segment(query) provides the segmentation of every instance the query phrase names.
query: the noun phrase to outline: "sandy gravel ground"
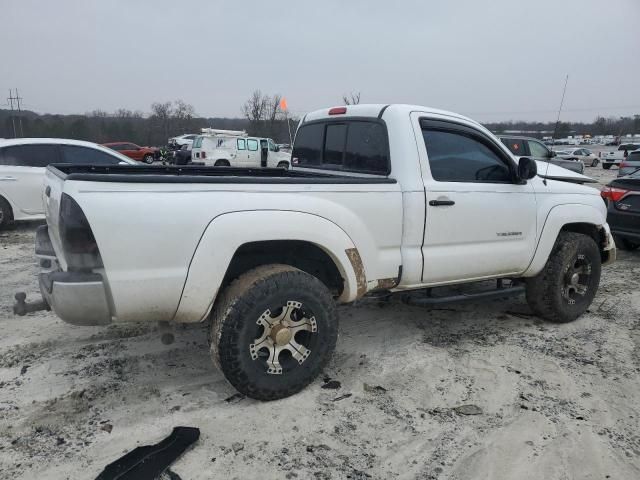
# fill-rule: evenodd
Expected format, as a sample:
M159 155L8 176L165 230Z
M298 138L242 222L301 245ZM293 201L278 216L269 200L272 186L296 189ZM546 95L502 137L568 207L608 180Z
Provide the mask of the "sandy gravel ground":
M202 432L199 442L171 467L183 479L237 478L356 479L638 479L640 474L640 253L621 252L618 263L604 270L601 287L589 313L574 323L558 326L533 317L522 299L431 309L411 307L395 302L380 307L374 300L341 309L340 336L335 356L323 376L301 393L282 401L263 403L239 397L210 362L204 325L180 329L175 344L164 346L154 326L126 325L102 328L68 326L48 312L19 317L11 316L12 294L19 289L35 295L34 224L22 225L0 233L0 479L94 478L103 467L134 447L159 441L178 425L197 426ZM605 182L617 172L587 169ZM340 382L337 389L321 388L328 378Z

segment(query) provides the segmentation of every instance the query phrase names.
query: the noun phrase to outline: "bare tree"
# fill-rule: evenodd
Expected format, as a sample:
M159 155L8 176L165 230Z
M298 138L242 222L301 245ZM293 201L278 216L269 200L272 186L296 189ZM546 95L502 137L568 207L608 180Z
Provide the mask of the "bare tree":
M356 93L352 92L349 96L345 95L342 96L343 101L345 105L355 105L360 103L361 92Z
M173 106L172 102L166 102L162 103L158 102L154 102L151 106L152 113L151 117L160 127L163 130L165 137L169 137L169 127L171 122L171 118L173 114Z
M269 102L269 98L267 95L263 95L260 90L255 90L251 95L251 96L242 107L243 115L252 123L257 123L265 119L265 116Z

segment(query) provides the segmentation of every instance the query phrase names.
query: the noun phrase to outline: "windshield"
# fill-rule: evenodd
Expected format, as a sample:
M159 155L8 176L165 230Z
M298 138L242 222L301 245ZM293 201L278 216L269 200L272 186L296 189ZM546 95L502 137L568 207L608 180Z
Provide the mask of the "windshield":
M201 148L202 143L203 139L203 136L198 136L194 139L193 143L192 148Z

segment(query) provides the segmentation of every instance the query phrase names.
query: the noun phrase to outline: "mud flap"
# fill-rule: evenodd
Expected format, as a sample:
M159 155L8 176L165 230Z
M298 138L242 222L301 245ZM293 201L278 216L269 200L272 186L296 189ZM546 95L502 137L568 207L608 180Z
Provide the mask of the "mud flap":
M200 433L199 428L189 427L175 427L169 436L157 444L138 447L107 466L95 480L155 480L194 443L198 440Z

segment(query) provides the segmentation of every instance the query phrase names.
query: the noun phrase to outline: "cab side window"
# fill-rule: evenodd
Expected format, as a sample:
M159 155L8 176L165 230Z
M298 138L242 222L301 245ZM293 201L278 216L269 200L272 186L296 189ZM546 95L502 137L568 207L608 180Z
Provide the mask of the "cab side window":
M237 139L237 149L240 150L246 150L246 143L245 139Z
M51 163L55 163L60 162L57 145L52 145L35 144L37 145L20 145L7 147L3 149L0 158L0 164L5 165L31 167L45 167Z
M495 150L478 138L463 131L427 128L423 127L422 131L432 176L435 181L446 182L491 183L512 183L512 175L506 160L500 157Z

